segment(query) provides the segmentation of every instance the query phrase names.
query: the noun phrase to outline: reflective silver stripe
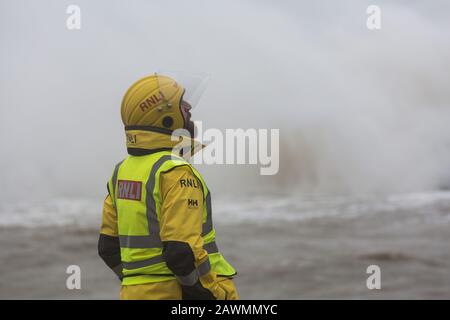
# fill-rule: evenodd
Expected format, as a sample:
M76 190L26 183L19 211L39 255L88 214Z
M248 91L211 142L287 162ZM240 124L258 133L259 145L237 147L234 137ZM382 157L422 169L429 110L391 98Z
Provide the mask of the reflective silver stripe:
M164 262L162 255L157 255L159 256L152 257L152 258L140 261L132 262L122 262L123 268L130 270L136 269L149 266L155 264L159 263Z
M185 276L176 276L177 279L180 284L186 286L192 286L197 282L199 278L198 271L197 269L194 269L191 273Z
M216 242L212 241L214 242L207 243L209 244L204 244L203 248L209 253L207 254L215 253L219 252L218 248L216 244Z
M159 237L154 235L144 236L133 236L119 235L120 246L124 248L162 248L162 243ZM219 252L218 248L215 242L210 243L206 244L205 243L204 248L209 254Z
M199 277L204 275L211 271L211 266L208 258L189 274L185 276L176 276L177 279L180 284L186 286L192 286L198 281Z
M154 199L153 194L155 186L156 173L161 166L167 161L172 159L172 155L165 155L158 159L155 163L152 168L146 185L146 194L147 194L146 198L147 214L149 234L154 235L159 237L160 229L159 222L157 217L155 200Z
M119 162L115 167L112 178L112 191L111 189L112 194L110 195L114 203L114 207L115 206L116 198L116 185L117 181L118 173L120 166L123 162L125 160L123 160Z
M140 261L134 262L122 262L123 268L130 270L145 267L150 266L157 263L164 262L163 255L159 255L152 258ZM198 272L202 275L206 274L210 269L211 268L210 264L209 259L204 262L198 267ZM203 247L209 254L211 253L218 252L218 250L217 246L215 242L211 242L203 246Z
M203 224L202 229L202 236L205 236L212 231L213 227L212 218L212 214L211 197L209 189L205 200L206 204L207 215L206 222Z
M208 259L206 260L197 267L198 273L201 277L202 276L210 272L211 268L210 262L208 257Z
M162 244L158 233L158 235L152 234L154 235L139 236L135 236L119 235L120 245L121 247L126 248L161 248Z

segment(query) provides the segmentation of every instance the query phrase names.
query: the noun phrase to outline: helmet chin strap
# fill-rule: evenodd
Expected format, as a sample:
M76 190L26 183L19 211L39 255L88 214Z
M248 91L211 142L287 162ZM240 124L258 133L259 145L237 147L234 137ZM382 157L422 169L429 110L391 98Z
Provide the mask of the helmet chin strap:
M159 106L157 110L162 111L164 107L170 110L173 106L171 102L163 95L161 90L160 87L159 80L158 83L158 90L161 94L162 102L163 100L163 106ZM174 120L171 116L167 116L163 118L163 122L162 123L164 127L170 130L173 130L177 128L171 128L174 122ZM181 101L182 101L185 90L184 90L180 100L180 108L181 106ZM155 76L159 76L158 75L155 71L154 74ZM186 123L186 122L183 114L184 123ZM181 108L180 111L181 113Z

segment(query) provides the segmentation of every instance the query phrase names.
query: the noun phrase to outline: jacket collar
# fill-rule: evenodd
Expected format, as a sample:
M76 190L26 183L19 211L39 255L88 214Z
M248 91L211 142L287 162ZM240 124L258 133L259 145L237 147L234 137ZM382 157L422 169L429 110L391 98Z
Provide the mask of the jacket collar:
M149 126L125 126L127 150L130 155L136 155L136 156L149 154L161 151L172 151L172 153L179 155L185 158L189 158L202 149L204 145L188 136L173 135L172 137L173 131L165 129Z

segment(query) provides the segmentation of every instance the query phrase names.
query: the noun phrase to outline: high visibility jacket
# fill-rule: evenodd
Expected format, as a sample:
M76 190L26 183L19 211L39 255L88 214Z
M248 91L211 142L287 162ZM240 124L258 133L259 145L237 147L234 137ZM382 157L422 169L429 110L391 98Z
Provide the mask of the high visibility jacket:
M201 235L204 249L207 255L197 267L200 276L212 271L217 275L228 276L233 276L236 272L219 251L215 239L215 231L213 225L211 207L211 194L201 175L188 162L168 151L163 151L140 156L131 155L117 165L108 184L108 188L112 203L116 210L117 216L118 235L120 243L120 253L122 264L123 285L131 285L164 281L176 278L167 265L162 254L163 246L161 241L170 240L174 237L166 234L177 230L170 231L171 226L164 225L161 220L162 216L163 201L177 201L178 207L171 206L180 212L172 212L182 220L188 215L196 214L198 207L203 208L201 215L202 226ZM179 179L177 188L195 189L201 198L195 197L183 199L166 199L160 184L161 175L179 167L184 167L192 172L197 179ZM177 280L183 280L178 275ZM166 238L161 240L161 235Z
M181 154L185 156L200 149L201 145L194 140L182 138L182 143L173 139L171 132L152 127L126 127L128 153L131 155L117 165L108 184L108 195L104 202L98 249L100 257L117 275L122 281L121 299L238 299L239 296L232 280L235 270L223 257L215 243L215 234L211 217L211 195L201 175L187 162L175 155Z

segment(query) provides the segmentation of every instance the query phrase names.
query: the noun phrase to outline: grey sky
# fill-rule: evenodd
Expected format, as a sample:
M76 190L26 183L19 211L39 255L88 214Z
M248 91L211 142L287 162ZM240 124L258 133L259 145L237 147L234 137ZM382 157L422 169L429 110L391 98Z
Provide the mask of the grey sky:
M64 196L102 196L113 166L125 155L123 130L119 112L122 95L133 81L158 69L168 69L211 73L212 79L199 105L194 111L194 118L203 120L206 127L231 128L280 128L282 145L280 174L274 177L258 177L258 167L232 167L216 166L203 169L213 190L226 191L230 186L248 193L269 188L326 192L366 192L426 190L449 182L450 148L450 87L449 3L445 1L375 1L382 8L382 30L374 32L366 28L366 8L372 1L45 1L23 1L1 0L0 5L0 107L2 200L37 199ZM66 8L70 3L81 7L82 27L79 31L66 30Z

